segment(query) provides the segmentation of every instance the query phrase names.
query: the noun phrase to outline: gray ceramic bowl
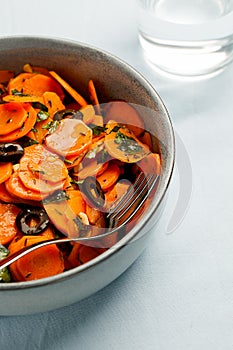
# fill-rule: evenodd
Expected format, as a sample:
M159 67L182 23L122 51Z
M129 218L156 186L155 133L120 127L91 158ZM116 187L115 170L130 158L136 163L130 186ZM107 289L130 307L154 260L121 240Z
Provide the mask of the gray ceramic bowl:
M148 107L154 113L146 113L144 117L146 128L157 136L155 148L159 139L162 161L162 173L156 195L153 200L152 204L143 217L128 234L109 250L86 264L50 278L27 282L0 284L0 315L13 315L28 314L46 311L61 307L79 301L104 287L126 270L136 259L147 245L152 230L154 231L159 215L162 211L173 170L174 160L174 139L172 126L165 106L156 92L147 81L130 66L108 53L80 43L56 39L24 37L8 37L0 39L0 69L11 69L19 72L22 68L23 64L28 63L39 66L44 66L59 73L76 88L80 91L85 91L89 79L94 79L97 89L101 92L100 99L104 102L114 99L122 99L130 102Z

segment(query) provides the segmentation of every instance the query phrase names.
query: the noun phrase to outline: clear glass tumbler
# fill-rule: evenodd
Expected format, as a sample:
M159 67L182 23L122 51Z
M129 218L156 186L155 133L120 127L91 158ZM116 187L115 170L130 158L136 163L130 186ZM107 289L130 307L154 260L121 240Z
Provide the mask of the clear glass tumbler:
M178 75L187 76L196 76L209 74L218 71L232 61L233 57L233 0L136 0L138 4L138 12L139 40L145 56L152 64L166 72Z

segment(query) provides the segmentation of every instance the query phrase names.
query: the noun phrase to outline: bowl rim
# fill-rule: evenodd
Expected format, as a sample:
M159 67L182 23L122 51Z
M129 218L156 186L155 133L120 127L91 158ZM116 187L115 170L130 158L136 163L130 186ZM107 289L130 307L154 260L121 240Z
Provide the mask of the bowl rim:
M149 208L144 215L143 220L135 226L119 241L106 251L95 258L84 264L56 275L36 280L28 281L4 283L0 284L0 291L25 289L39 287L54 283L58 283L92 268L96 265L104 261L121 250L131 241L135 238L142 228L159 206L166 194L172 177L175 161L175 139L173 127L169 113L163 101L158 93L149 81L131 65L122 59L111 53L96 46L72 39L37 35L15 35L13 36L1 36L0 41L0 51L4 42L10 42L13 44L17 42L26 43L27 45L34 42L35 44L39 42L45 44L68 45L69 47L87 49L101 54L105 57L113 61L119 69L134 77L140 85L142 85L151 97L159 106L163 118L166 123L166 128L169 132L171 148L169 151L170 157L170 162L167 169L167 174L164 180L163 186L160 190L160 194L157 198L156 202ZM16 49L13 45L11 49Z

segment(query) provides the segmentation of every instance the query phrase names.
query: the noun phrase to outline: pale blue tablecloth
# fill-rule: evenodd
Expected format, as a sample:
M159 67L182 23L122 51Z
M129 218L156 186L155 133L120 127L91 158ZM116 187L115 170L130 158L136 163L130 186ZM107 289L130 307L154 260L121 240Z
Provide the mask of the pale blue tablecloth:
M70 0L64 1L46 0L1 0L0 11L0 35L33 34L72 39L89 43L115 54L130 64L145 76L155 87L164 101L169 111L177 134L183 141L191 162L193 174L192 182L193 190L190 204L184 219L175 231L168 234L167 229L173 213L180 185L177 168L172 184L167 206L158 230L154 234L150 245L143 254L127 272L109 286L80 303L47 313L29 316L7 317L0 317L0 350L90 350L134 350L231 350L233 346L233 219L232 211L233 197L233 136L233 69L232 65L219 75L207 80L190 82L168 79L154 72L144 61L138 44L134 0L90 0Z

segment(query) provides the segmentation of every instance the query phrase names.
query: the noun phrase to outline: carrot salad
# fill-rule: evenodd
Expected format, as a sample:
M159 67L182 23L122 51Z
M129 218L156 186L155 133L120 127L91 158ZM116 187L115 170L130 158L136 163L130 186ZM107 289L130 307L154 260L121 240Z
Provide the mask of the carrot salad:
M100 104L94 80L88 81L86 91L80 93L56 72L45 68L25 64L21 73L17 74L9 70L0 70L0 254L0 259L38 241L59 237L92 236L94 231L108 227L106 212L123 197L139 171L160 174L161 163L160 154L153 152L151 134L145 130L143 121L138 112L131 104L123 101L110 101ZM66 244L52 245L41 248L32 252L0 271L0 282L12 282L34 280L58 274L85 263L104 252L107 248L90 246L78 243ZM108 239L108 247L113 246L118 238L117 234Z

